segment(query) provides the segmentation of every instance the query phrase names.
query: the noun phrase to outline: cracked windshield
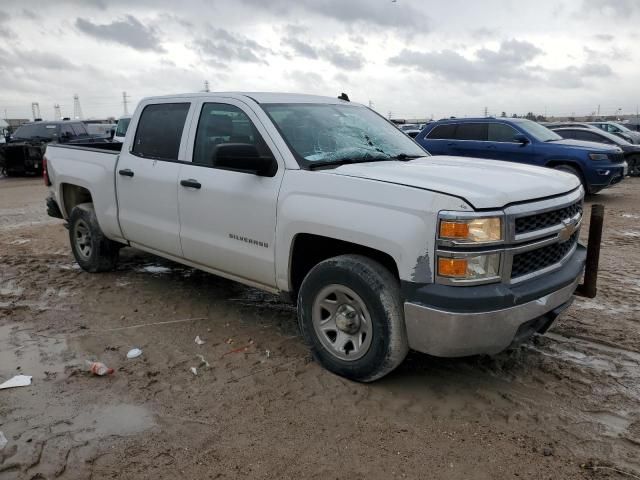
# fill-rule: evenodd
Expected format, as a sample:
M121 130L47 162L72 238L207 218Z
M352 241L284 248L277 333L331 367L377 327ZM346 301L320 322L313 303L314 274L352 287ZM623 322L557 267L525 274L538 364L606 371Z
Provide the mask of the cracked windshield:
M404 160L428 155L424 150L397 128L378 115L367 108L349 105L329 104L268 104L263 107L276 124L288 143L303 165L310 166L316 164L361 162L394 159Z

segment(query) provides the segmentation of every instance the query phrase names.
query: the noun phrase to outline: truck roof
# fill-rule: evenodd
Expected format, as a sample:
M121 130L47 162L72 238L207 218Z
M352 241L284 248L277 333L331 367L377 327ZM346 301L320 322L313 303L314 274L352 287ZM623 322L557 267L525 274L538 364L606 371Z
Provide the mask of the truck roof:
M292 93L262 92L197 92L195 93L186 93L180 94L148 97L142 100L145 101L160 99L184 98L203 97L223 97L239 99L251 99L258 103L266 104L273 103L320 103L325 104L329 103L336 104L347 104L352 102L343 100L333 97Z

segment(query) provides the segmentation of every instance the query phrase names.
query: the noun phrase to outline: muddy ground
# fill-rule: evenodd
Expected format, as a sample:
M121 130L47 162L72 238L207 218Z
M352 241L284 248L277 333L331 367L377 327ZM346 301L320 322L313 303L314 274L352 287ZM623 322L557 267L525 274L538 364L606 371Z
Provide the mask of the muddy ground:
M522 478L545 479L636 478L640 475L640 310L640 179L631 179L590 199L606 204L607 216L598 298L577 301L546 336L500 356L444 360L413 353L397 371L373 385L356 384L330 374L312 361L298 334L294 308L271 295L126 248L116 273L86 274L73 261L62 222L44 215L45 188L39 179L0 179L0 382L20 373L34 376L32 386L0 391L0 428L9 442L0 452L0 479L316 478L321 479L459 478ZM100 359L117 370L111 377L92 377L83 369L85 359ZM134 346L143 349L143 356L127 361L126 352ZM194 344L197 335L206 343Z

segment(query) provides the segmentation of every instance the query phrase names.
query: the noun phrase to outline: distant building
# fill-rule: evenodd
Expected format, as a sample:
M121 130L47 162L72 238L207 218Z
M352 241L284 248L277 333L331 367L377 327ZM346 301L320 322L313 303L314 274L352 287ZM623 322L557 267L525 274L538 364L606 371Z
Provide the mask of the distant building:
M4 121L8 126L4 128L7 128L12 131L14 130L20 126L26 123L30 122L30 120L28 119L4 119Z

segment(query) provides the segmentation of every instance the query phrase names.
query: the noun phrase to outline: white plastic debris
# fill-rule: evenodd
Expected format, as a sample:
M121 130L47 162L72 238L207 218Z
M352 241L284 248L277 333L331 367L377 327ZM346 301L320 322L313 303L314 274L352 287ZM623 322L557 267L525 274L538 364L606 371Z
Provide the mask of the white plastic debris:
M0 431L0 451L3 450L6 445L7 445L8 441L4 435L2 431Z
M0 385L0 389L5 389L17 387L27 386L31 384L32 376L22 375L17 375L1 384Z
M198 336L196 336L194 341L197 345L201 345L205 343L205 341L204 341Z
M190 370L193 374L197 376L197 369L195 367L191 367Z
M265 350L265 354L267 359L270 358L270 354L271 354L270 350Z
M199 366L209 368L210 366L209 364L203 356L204 355L197 355L197 357L200 361L201 362Z
M138 348L132 348L127 354L127 358L129 359L133 359L139 357L141 354L142 356L142 350Z

